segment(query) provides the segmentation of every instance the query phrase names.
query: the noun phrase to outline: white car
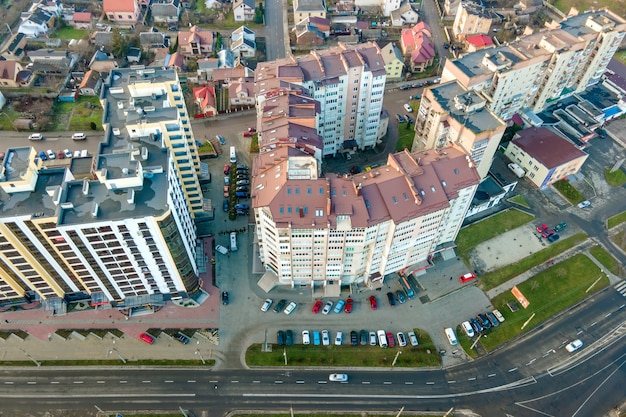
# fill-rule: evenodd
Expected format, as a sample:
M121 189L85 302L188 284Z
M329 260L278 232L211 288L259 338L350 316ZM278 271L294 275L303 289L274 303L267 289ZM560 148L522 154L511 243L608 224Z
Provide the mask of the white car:
M284 311L284 314L288 315L292 313L295 309L297 307L297 303L293 302L290 302Z
M346 382L348 381L348 377L347 374L330 374L329 377L329 381L332 382Z
M322 343L325 347L326 346L330 345L329 333L328 330L322 330Z
M328 315L331 310L333 306L333 301L327 301L322 311L323 316L324 315Z
M579 339L573 341L567 345L565 347L566 350L571 353L579 349L583 346L583 342Z
M404 108L407 112L412 113L413 111L412 107L409 104L405 103L403 107L404 107Z
M268 298L269 299L266 299L261 308L262 313L263 312L267 312L271 306L273 302L273 300Z
M310 344L310 332L307 330L303 330L302 333L303 344L306 345Z
M475 335L475 334L474 330L469 322L470 321L465 321L461 323L461 325L464 331L469 338L473 338Z
M375 346L378 344L376 332L372 331L369 332L370 346Z
M397 335L398 343L400 347L403 347L407 345L407 341L405 336L403 332L398 332Z
M386 335L386 332L383 330L378 330L377 333L379 344L381 348L387 348L388 346Z
M335 345L341 345L343 340L343 332L339 331L340 332L337 332L335 340Z
M72 153L69 149L64 149L63 152L64 153L66 158L72 158L73 154Z
M217 251L222 254L226 255L228 253L228 249L225 247L221 245L216 245L216 251Z
M495 309L492 312L496 317L498 321L502 323L503 321L504 323L505 319L501 312L499 310Z
M410 342L413 347L418 346L418 340L414 332L413 331L409 331L411 332L408 332L408 337Z
M56 156L55 152L51 150L47 150L46 153L48 157L48 159L55 159L56 157Z
M587 200L585 200L577 205L578 208L585 208L590 206L591 204L591 202Z
M30 134L28 138L30 140L43 140L43 135L40 133L32 133L34 134Z

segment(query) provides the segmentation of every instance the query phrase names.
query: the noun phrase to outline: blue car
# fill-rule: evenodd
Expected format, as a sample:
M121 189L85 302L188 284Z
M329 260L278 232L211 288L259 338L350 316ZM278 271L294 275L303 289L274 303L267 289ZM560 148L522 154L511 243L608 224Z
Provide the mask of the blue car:
M477 318L483 327L488 330L488 328L489 330L492 326L488 318L483 314L478 314Z
M487 312L486 315L493 327L497 327L499 326L499 322L496 317L492 312Z
M320 331L314 331L313 334L313 344L316 345L320 345L321 341Z
M345 301L343 300L339 300L336 305L333 311L335 312L333 313L341 313L343 310L345 303Z
M469 320L472 327L476 333L482 333L484 329L483 328L479 321L475 318L472 318Z
M46 161L48 158L45 152L44 151L40 151L39 153L39 157L42 161Z
M225 145L226 141L225 141L224 137L223 137L220 135L216 135L216 137L221 145Z
M249 204L246 204L240 203L235 205L235 209L240 210L249 210Z
M228 212L229 210L229 203L228 199L224 199L223 204L223 208L224 212Z

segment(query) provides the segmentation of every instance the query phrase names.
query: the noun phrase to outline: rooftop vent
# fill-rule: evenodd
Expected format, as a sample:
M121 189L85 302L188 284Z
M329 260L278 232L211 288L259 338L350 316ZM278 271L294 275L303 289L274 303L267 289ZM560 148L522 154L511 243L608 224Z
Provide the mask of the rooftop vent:
M84 181L83 179L82 191L83 195L88 195L89 191L89 182L86 178Z
M99 206L97 202L94 202L94 204L91 213L92 217L97 217L99 208Z

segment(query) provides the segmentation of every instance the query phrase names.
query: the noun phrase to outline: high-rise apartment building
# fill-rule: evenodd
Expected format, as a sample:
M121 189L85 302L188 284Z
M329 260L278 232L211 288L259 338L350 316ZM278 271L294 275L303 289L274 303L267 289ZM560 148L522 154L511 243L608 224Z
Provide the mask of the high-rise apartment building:
M100 145L98 154L91 158L74 158L68 167L45 166L34 149L28 147L9 149L0 174L0 302L10 303L28 299L51 300L78 293L91 295L92 301L107 302L124 301L124 307L163 302L167 299L187 299L199 293L198 270L195 260L196 236L190 205L199 210L198 204L192 203L199 189L196 171L198 161L180 87L175 70L157 68L113 69L102 90L101 99L104 110L105 139Z
M468 90L457 81L450 81L424 90L415 122L416 133L412 148L414 152L420 149L438 149L453 146L461 150L476 164L478 172L482 179L486 176L490 168L500 140L506 127L505 122L487 108L487 102L483 96L474 90Z
M386 275L408 267L425 268L430 257L439 251L452 247L480 179L472 161L460 151L452 148L411 153L407 151L389 155L387 164L364 173L351 176L342 176L330 174L320 177L320 166L315 158L291 147L282 147L256 156L253 169L252 195L260 260L278 284L323 289L329 295L338 295L340 286L355 283L379 289Z
M626 20L606 10L598 10L572 16L559 23L553 23L549 29L521 37L508 45L492 49L487 49L465 55L455 61L446 61L441 82L457 80L466 88L478 91L487 99L489 109L502 118L507 120L519 111L528 108L536 112L542 111L552 102L575 92L583 91L590 85L598 82L626 33Z
M318 133L323 139L323 156L335 155L346 150L372 148L384 135L387 130L381 128L381 116L386 75L384 59L377 44L372 42L353 46L345 45L341 43L336 47L312 52L308 55L283 59L259 64L255 73L257 111L263 108L261 104L267 94L273 94L277 89L284 88L297 89L304 95L314 99L320 103L320 115L317 128Z

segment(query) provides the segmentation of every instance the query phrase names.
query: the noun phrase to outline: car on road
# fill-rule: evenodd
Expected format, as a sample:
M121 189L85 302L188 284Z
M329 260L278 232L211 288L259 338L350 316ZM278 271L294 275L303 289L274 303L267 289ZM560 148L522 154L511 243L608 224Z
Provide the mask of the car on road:
M322 313L324 315L328 315L332 308L334 303L332 302L334 301L327 301L323 308Z
M294 302L290 302L288 306L285 308L284 313L284 314L289 315L296 309L297 305L298 304Z
M319 301L316 301L312 309L312 313L314 314L318 314L323 304L322 301L318 300Z
M288 347L289 346L293 345L294 341L294 337L293 332L292 330L286 330L285 333L285 343Z
M338 346L342 344L343 338L343 332L339 331L338 331L336 335L335 341L334 344Z
M230 171L230 166L229 164L225 164L224 167L223 171L225 175L228 175Z
M279 313L283 311L286 306L288 302L286 299L281 299L275 306L273 310L275 313Z
M225 139L224 137L220 135L216 135L217 140L218 140L221 145L225 145L226 143Z
M263 312L267 312L271 306L273 302L273 300L268 298L269 299L266 299L261 307L261 311Z
M398 332L396 336L397 336L399 346L402 347L406 346L407 344L407 340L403 332Z
M326 346L330 345L330 341L329 334L328 330L322 330L322 343L325 347Z
M590 206L591 204L591 202L587 200L585 200L577 205L578 208L585 208Z
M398 290L397 292L396 290L396 296L400 304L404 304L406 301L406 297L403 291L402 290Z
M369 333L369 342L370 346L376 346L378 343L376 333L377 332L371 331Z
M337 303L333 311L338 314L339 312L340 314L343 310L345 305L345 301L340 299Z
M223 291L222 294L222 304L224 305L228 305L229 303L229 295L227 291Z
M461 283L465 283L470 281L474 279L476 279L476 275L473 273L467 273L461 276L460 276L459 280Z
M368 333L366 330L362 329L359 333L359 339L360 345L367 345L368 341Z
M369 298L370 306L372 310L377 310L377 300L375 296L373 295L372 294Z
M179 332L174 336L176 340L177 340L182 344L186 345L187 344L190 342L190 338L186 335L180 332Z
M560 238L559 234L554 234L550 236L546 239L551 243L552 243L559 239Z
M278 331L277 332L277 344L280 346L284 345L285 341L285 335L284 331L280 330Z
M303 345L309 345L310 343L310 332L307 330L303 330L302 333Z
M56 158L56 156L55 152L51 150L47 150L46 152L47 158L51 160Z
M401 123L405 122L405 121L404 117L400 114L397 114L396 117L398 122Z
M500 322L499 321L494 314L490 311L488 312L485 313L485 314L489 320L493 327L498 327Z
M72 139L75 140L85 140L86 138L86 137L85 133L80 132L72 134Z
M351 346L357 346L358 344L358 333L354 330L350 332L350 336Z
M346 301L346 305L344 310L345 312L345 313L349 314L352 312L353 308L353 299L349 297Z
M329 381L332 382L346 382L348 381L348 377L347 374L330 374L329 377Z
M505 319L501 312L499 310L495 309L491 312L495 315L499 322L501 322L501 323L505 321Z
M43 140L44 138L42 134L40 133L32 133L34 134L30 134L28 138L30 140Z
M396 305L394 294L392 292L388 292L386 295L389 303L392 307Z
M411 332L408 332L408 337L411 345L414 347L418 346L418 340L414 332L413 331L409 331Z
M566 222L562 222L558 224L554 227L554 229L557 233L563 230L567 227L567 223Z
M154 338L150 335L146 333L141 333L138 338L148 344L153 344L154 342Z
M565 346L565 349L570 353L575 351L579 349L583 346L583 342L579 339L577 339L573 341Z
M547 230L549 229L549 228L547 224L542 224L537 226L536 225L536 229L538 233L542 233Z
M406 102L403 106L403 107L408 113L412 113L413 111L412 107L408 104Z
M387 343L389 347L395 347L395 340L393 334L394 333L388 332L386 334Z

